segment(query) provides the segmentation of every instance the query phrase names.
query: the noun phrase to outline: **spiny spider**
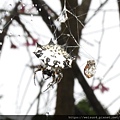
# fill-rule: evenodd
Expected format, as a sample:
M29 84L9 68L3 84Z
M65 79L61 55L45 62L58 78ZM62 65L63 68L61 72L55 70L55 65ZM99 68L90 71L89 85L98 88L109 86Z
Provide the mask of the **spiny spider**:
M33 52L36 56L38 58L43 62L43 65L39 65L37 70L35 72L36 75L36 72L41 71L42 71L42 75L44 80L50 79L48 78L52 77L53 79L53 81L49 83L47 89L45 91L55 84L60 82L63 76L62 71L62 69L70 68L73 60L75 60L75 57L73 57L67 53L66 49L65 51L65 47L64 45L62 46L63 45L54 44L52 40L50 40L50 42L46 45L41 45L37 43L37 48L35 52ZM49 76L45 79L44 79L44 75L45 75Z

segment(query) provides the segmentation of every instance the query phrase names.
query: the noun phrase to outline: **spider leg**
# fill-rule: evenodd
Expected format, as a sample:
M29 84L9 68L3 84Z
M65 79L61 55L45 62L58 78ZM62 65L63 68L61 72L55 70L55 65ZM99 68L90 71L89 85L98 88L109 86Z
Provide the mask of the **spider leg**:
M56 84L56 76L54 75L52 75L53 79L53 81L48 84L51 84L53 85Z
M36 85L35 81L35 77L36 73L34 73L34 85Z
M55 75L51 76L53 77L53 81L51 82L47 85L47 90L46 88L43 92L47 91L51 86L53 89L53 85L57 82L55 82Z
M54 84L51 82L47 85L47 90L46 88L43 92L47 91L50 87L54 88L53 87Z
M56 79L56 83L59 83L63 77L63 74L61 73L59 73Z
M57 73L54 73L54 74L53 76L52 74L53 80L53 81L49 83L47 89L43 91L45 92L47 90L51 87L53 87L53 85L60 82L63 76L63 74L61 73L57 74ZM58 76L55 76L55 75L56 74Z
M46 80L50 78L51 76L48 74L44 73L44 71L42 71L42 74L43 80ZM44 76L45 74L49 76L46 78Z
M42 70L42 77L44 81L44 74Z
M38 68L38 69L34 71L34 83L36 86L35 79L36 73L39 71L41 71L41 68Z
M43 80L46 80L50 78L50 77L49 75L48 77Z

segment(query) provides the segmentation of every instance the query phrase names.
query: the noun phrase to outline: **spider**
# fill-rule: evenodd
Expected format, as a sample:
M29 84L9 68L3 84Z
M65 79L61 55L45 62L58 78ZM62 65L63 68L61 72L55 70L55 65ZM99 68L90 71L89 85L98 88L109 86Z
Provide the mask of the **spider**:
M63 76L62 71L61 73L62 69L60 67L56 67L45 65L44 66L40 65L39 65L37 70L35 72L36 75L36 72L41 71L42 71L43 79L46 80L50 78L51 76L53 80L53 81L48 84L47 88L44 92L50 88L51 87L53 87L53 85L60 82ZM46 78L43 76L45 75L49 76ZM35 80L35 77L34 78Z
M88 60L86 65L84 69L84 73L87 78L89 78L93 77L96 71L95 72L96 69L95 60Z
M55 45L51 39L50 41L47 45L43 45L43 46L37 43L37 47L36 52L33 52L36 56L38 58L43 62L43 65L39 65L37 70L35 72L36 75L36 72L41 71L42 71L42 75L44 80L50 79L48 78L52 77L53 81L49 83L47 89L45 91L55 84L60 82L63 77L62 70L62 69L66 69L71 67L72 61L75 60L75 57L70 56L65 50L63 46L56 44ZM49 76L45 79L44 79L44 75L45 75Z

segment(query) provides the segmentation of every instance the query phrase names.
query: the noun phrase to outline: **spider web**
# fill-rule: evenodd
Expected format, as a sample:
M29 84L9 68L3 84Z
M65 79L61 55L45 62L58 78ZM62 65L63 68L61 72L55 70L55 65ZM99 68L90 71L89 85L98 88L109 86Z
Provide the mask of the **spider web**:
M78 42L80 38L79 37L79 28L78 30L79 23L83 28L85 27L82 22L81 22L79 18L84 15L86 14L86 13L82 15L76 16L74 13L73 9L76 9L77 7L71 9L71 11L66 8L66 0L64 0L64 6L61 13L60 13L58 17L55 21L55 22L59 22L60 26L62 25L60 24L65 24L66 27L65 27L63 31L64 33L65 29L68 29L69 33L68 34L62 33L56 38L56 29L53 34L54 34L55 38L54 36L53 41L54 41L58 42L57 41L61 36L65 36L61 38L67 39L66 40L66 43L65 44L67 48L72 48L74 49L70 51L70 55L73 51L74 53L74 51L76 48L80 48L88 59L93 59L94 61L94 57L91 56L90 53L88 53L86 49L78 43ZM72 15L72 17L76 19L77 25L77 30L76 28L78 35L77 37L78 39L77 41L72 33L70 26L69 19L70 19L72 18L68 18L68 14ZM67 42L68 42L70 37L72 37L72 40L77 44L73 46L67 46ZM65 23L67 22L68 24ZM53 26L52 24L51 26Z
M65 29L67 28L69 30L69 34L67 34L61 33L60 36L56 37L57 36L56 33L56 29L53 34L54 34L54 38L51 39L55 42L56 42L56 45L58 40L61 36L64 36L64 39L66 39L66 44L65 42L66 48L72 48L72 52L71 50L70 55L73 51L74 52L75 49L78 48L82 49L84 51L84 55L85 53L87 55L87 59L90 60L92 59L93 60L95 59L88 53L86 51L84 48L84 47L81 46L77 41L72 33L70 28L68 14L69 14L73 15L71 16L75 18L77 23L77 27L78 28L78 25L79 23L83 28L84 26L80 20L79 19L80 16L82 16L82 15L78 16L76 16L73 12L69 11L66 7L66 0L64 0L64 6L62 11L59 15L57 19L54 21L57 22L61 25L61 24L65 24L66 28ZM72 40L77 44L73 46L67 46L67 42L69 41L69 37L72 37ZM78 29L77 30L78 35L79 36L79 33ZM51 28L53 25L54 24L51 24ZM68 24L65 23L68 22ZM47 114L49 113L48 111ZM78 37L78 39L80 38ZM63 31L64 33L64 30Z
M52 40L57 43L59 38L62 36L62 38L63 39L66 41L64 45L63 43L64 47L66 45L66 51L68 48L72 48L72 49L69 54L72 54L76 48L80 48L84 50L84 52L88 55L88 58L94 60L92 56L85 51L83 47L81 47L79 43L77 41L72 33L71 28L70 30L70 25L68 15L68 13L72 15L72 18L73 16L76 20L77 24L77 29L78 37L79 35L78 24L80 24L83 28L84 26L80 20L79 21L78 16L76 16L73 12L69 11L66 7L66 0L64 0L64 6L62 11L58 17L55 21L56 23L57 21L60 25L61 27L61 24L65 24L66 27L65 28L63 31L63 33L62 33L57 37L56 38L57 34L56 36L57 27L55 31L54 29L53 35L54 33L54 38ZM84 74L87 76L88 73L89 74L91 76L93 76L95 72L94 73L95 69L95 65L94 68L91 69L92 66L88 66L90 67L85 69L84 70L84 73L87 73L87 74ZM70 37L72 37L72 40L77 44L73 46L67 46L67 42L68 42ZM64 34L64 30L67 29L68 29L69 33L68 34ZM55 25L51 24L51 26L50 24L51 28ZM66 20L68 23L69 24L66 24ZM63 36L66 37L64 38L63 38ZM50 16L49 19L51 19ZM87 72L85 72L86 71L87 69ZM79 40L79 36L78 38ZM90 74L93 74L91 75Z
M55 38L52 38L56 40L56 41L62 36L66 36L66 41L65 45L66 43L66 48L72 48L72 50L68 53L71 54L73 53L76 48L80 48L80 50L82 50L84 55L86 56L88 60L85 61L92 60L94 60L95 63L95 59L85 50L83 46L80 45L80 43L77 43L80 41L79 34L79 23L83 28L85 27L81 21L80 21L79 17L84 16L82 15L86 15L85 14L78 16L75 15L73 9L74 9L78 8L76 7L72 9L71 10L71 11L66 8L66 0L64 0L64 5L62 11L59 15L57 19L55 21L59 22L61 24L59 25L64 24L65 24L65 27L63 31L64 33L65 29L69 29L68 30L69 33L67 34L61 33L61 34L57 39L54 31L54 34ZM74 18L76 19L77 27L76 32L77 30L78 37L77 35L78 40L76 40L76 39L72 33L70 26L69 19L72 19L68 17L68 13L69 14ZM77 44L72 46L67 46L67 42L69 42L69 38L72 37L72 40ZM95 73L95 71L96 67L97 66L93 66L95 67L95 69L94 69L90 72L88 68L89 73L88 71L88 73L92 74L92 72ZM81 52L80 55L81 56L82 56ZM63 37L62 38L63 40Z
M95 59L87 52L86 52L87 50L76 41L78 41L80 40L76 40L73 34L72 35L72 31L69 24L70 24L68 20L72 18L68 18L68 14L69 14L74 18L76 19L77 25L77 29L80 24L84 29L84 26L82 22L80 20L80 16L81 16L83 15L77 16L75 15L72 9L70 10L69 11L66 7L66 0L64 0L64 6L62 11L59 15L59 16L55 21L56 24L59 24L58 27L60 30L62 28L59 28L62 25L60 24L65 24L66 28L65 29L67 28L69 31L69 33L67 34L64 33L64 31L63 29L63 33L61 33L57 38L56 31L58 29L54 30L54 33L53 33L55 37L52 38L53 41L54 42L57 44L57 40L61 37L65 39L66 39L64 45L66 45L67 50L68 48L72 48L72 49L69 54L72 54L76 48L81 48L79 49L83 51L83 53L80 53L80 57L82 54L83 56L87 58L87 59L84 64L86 64L87 60ZM25 7L29 10L27 11L31 10L30 13L31 11L30 15L31 13L30 17L31 17L30 19L30 23L31 25L34 19L34 16L37 16L36 9L35 11L35 6L33 6L30 4L24 4L23 2L23 5L21 0L21 2L22 6L20 6L20 10L23 8L21 7L27 6ZM14 36L13 31L7 33L9 38L10 38L12 42L16 43L17 45L21 45L22 46L24 42L23 42L25 39L22 41L17 40L17 43L16 41L17 37L20 36L21 38L26 37L30 37L28 36L24 36L23 34L23 36L17 33ZM3 27L0 28L0 33L4 32L4 29L12 22L13 22L13 26L18 24L13 21L15 16L17 15L13 15L13 16L5 25L3 18L2 20L2 16L1 18L2 24L0 25L5 27L1 28ZM68 46L67 43L72 36L72 40L77 44L73 46ZM40 35L38 31L34 31L35 26L31 26L33 31L33 36L34 36L34 32L39 35ZM46 38L45 37L50 40L51 38L50 38L46 36L41 34L42 38ZM78 39L81 39L79 37L79 31L80 30L76 29L78 34ZM24 20L29 23L28 21L29 21L24 18L21 19ZM5 15L10 14L6 11L5 11ZM30 41L31 41L31 38L27 39ZM53 25L54 24L49 25L52 27ZM73 8L74 9L78 8L77 7ZM22 103L21 101L21 105L22 107ZM48 112L45 114L49 114ZM87 13L83 14L84 15ZM68 24L65 23L67 22ZM35 37L36 36L38 35L35 35ZM11 7L11 4L10 5ZM4 15L3 16L4 18ZM84 55L85 53L85 56Z
M85 65L88 60L94 59L95 58L91 56L91 54L88 49L84 48L84 46L80 45L80 44L76 38L75 40L74 34L73 36L72 31L69 24L70 24L69 21L71 18L68 17L68 14L71 14L72 17L75 18L78 25L77 24L76 30L79 36L79 32L77 28L80 24L83 28L85 28L83 24L81 23L80 18L83 15L77 16L76 16L73 10L73 9L77 9L77 6L69 11L66 7L66 0L64 1L64 6L62 11L63 12L59 13L59 16L55 21L56 24L60 24L58 25L58 29L62 29L60 27L61 24L65 24L66 27L69 31L69 33L67 34L64 33L64 31L63 29L63 33L60 34L60 36L54 38L52 35L46 35L47 33L46 31L46 34L42 34L40 30L37 29L36 31L35 27L36 27L33 22L35 17L37 17L37 13L35 9L35 8L36 7L31 4L33 3L23 4L24 7L25 4L26 9L26 16L28 13L29 20L28 20L24 17L23 19L24 14L21 13L21 17L23 21L24 21L29 25L31 26L30 31L33 36L38 36L36 37L41 39L38 42L45 44L47 44L52 37L52 40L57 43L57 40L62 36L63 36L62 38L66 39L65 43L66 43L67 48L74 48L71 51L71 53L74 53L74 51L76 48L80 48L79 56L80 56L82 60L83 58L85 59L83 63L79 62L79 67L83 69L81 69L83 71ZM10 26L10 33L8 30L7 36L9 39L11 41L17 45L20 45L22 47L25 42L26 39L24 38L28 37L28 41L31 42L31 38L27 35L22 34L17 32L18 33L14 32L17 30L12 30ZM19 25L14 21L14 17L17 16L14 14L7 23L5 23L4 16L4 15L9 16L9 13L12 7L13 7L13 2L12 4L7 3L9 4L9 8L7 5L6 10L7 11L3 11L3 12L0 16L1 20L0 23L0 33L2 34L9 24L12 22L11 26L14 27L15 25ZM76 43L76 45L72 46L67 45L67 43L69 40L70 36L71 37L74 39L70 39ZM54 36L58 36L56 34L56 29L54 32ZM49 111L45 114L48 115L49 115L50 110L46 110ZM20 5L19 8L20 11L22 9ZM21 1L21 4L24 3L24 1ZM86 42L87 44L91 44L87 41ZM33 52L35 48L31 51L31 53ZM81 38L81 42L83 39L84 38ZM21 39L19 41L19 38L23 38ZM50 26L52 27L52 23ZM27 28L30 28L27 26L26 24ZM78 39L80 39L79 37L78 35ZM50 104L48 103L49 105L47 106L50 106ZM31 65L31 62L27 62L30 63ZM45 6L45 5L46 4L42 5ZM107 74L109 72L108 70ZM41 77L39 76L38 76L39 78ZM27 45L29 44L24 44ZM39 63L38 60L37 62ZM39 10L41 10L40 8ZM101 29L100 31L102 31ZM2 44L1 42L0 44ZM36 62L35 60L34 62ZM50 92L49 90L48 92ZM22 40L23 39L25 40ZM78 59L79 61L79 58ZM83 68L82 67L83 65ZM33 78L32 79L33 81ZM21 105L22 107L22 104Z

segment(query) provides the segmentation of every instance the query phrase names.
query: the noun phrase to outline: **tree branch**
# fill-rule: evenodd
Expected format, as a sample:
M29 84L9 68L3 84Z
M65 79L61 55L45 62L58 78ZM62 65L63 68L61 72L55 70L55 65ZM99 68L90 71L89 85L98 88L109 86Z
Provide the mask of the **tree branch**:
M87 16L87 14L89 10L91 3L92 0L82 0L82 2L80 6L78 8L78 15L84 15L80 17L81 22L84 24L86 24L85 21L85 20Z
M103 2L94 13L86 22L86 24L100 11L100 9L109 1L107 0Z
M41 15L43 19L44 23L45 22L52 34L56 31L56 35L53 36L55 37L60 35L58 30L53 21L51 17L51 14L49 12L50 7L45 7L47 6L43 5L43 2L40 0L32 0L33 3L39 12L39 15ZM37 3L37 7L36 5ZM53 12L52 10L51 12ZM44 3L44 4L45 4L46 3ZM48 10L48 8L49 8L49 9ZM39 10L40 9L42 10ZM54 13L55 13L55 12L54 11Z
M21 26L26 33L27 31L28 36L32 38L31 34L30 33L27 29L26 27L21 21L18 15L16 18L15 16L15 19Z
M108 114L102 106L98 100L93 92L93 91L86 81L81 72L76 62L73 62L73 67L72 67L74 75L75 75L75 78L76 76L78 80L83 89L84 93L85 91L86 96L91 104L96 113L96 114L101 115L107 115Z
M0 35L0 42L2 45L1 44L0 47L0 52L2 50L2 46L3 46L4 42L4 39L6 35L10 25L11 25L13 18L14 20L17 15L17 8L20 3L19 1L15 6L13 10L11 11L9 16L7 17L5 27L4 25L3 31Z
M118 0L117 0L118 8L119 16L119 20L120 18L120 1Z

